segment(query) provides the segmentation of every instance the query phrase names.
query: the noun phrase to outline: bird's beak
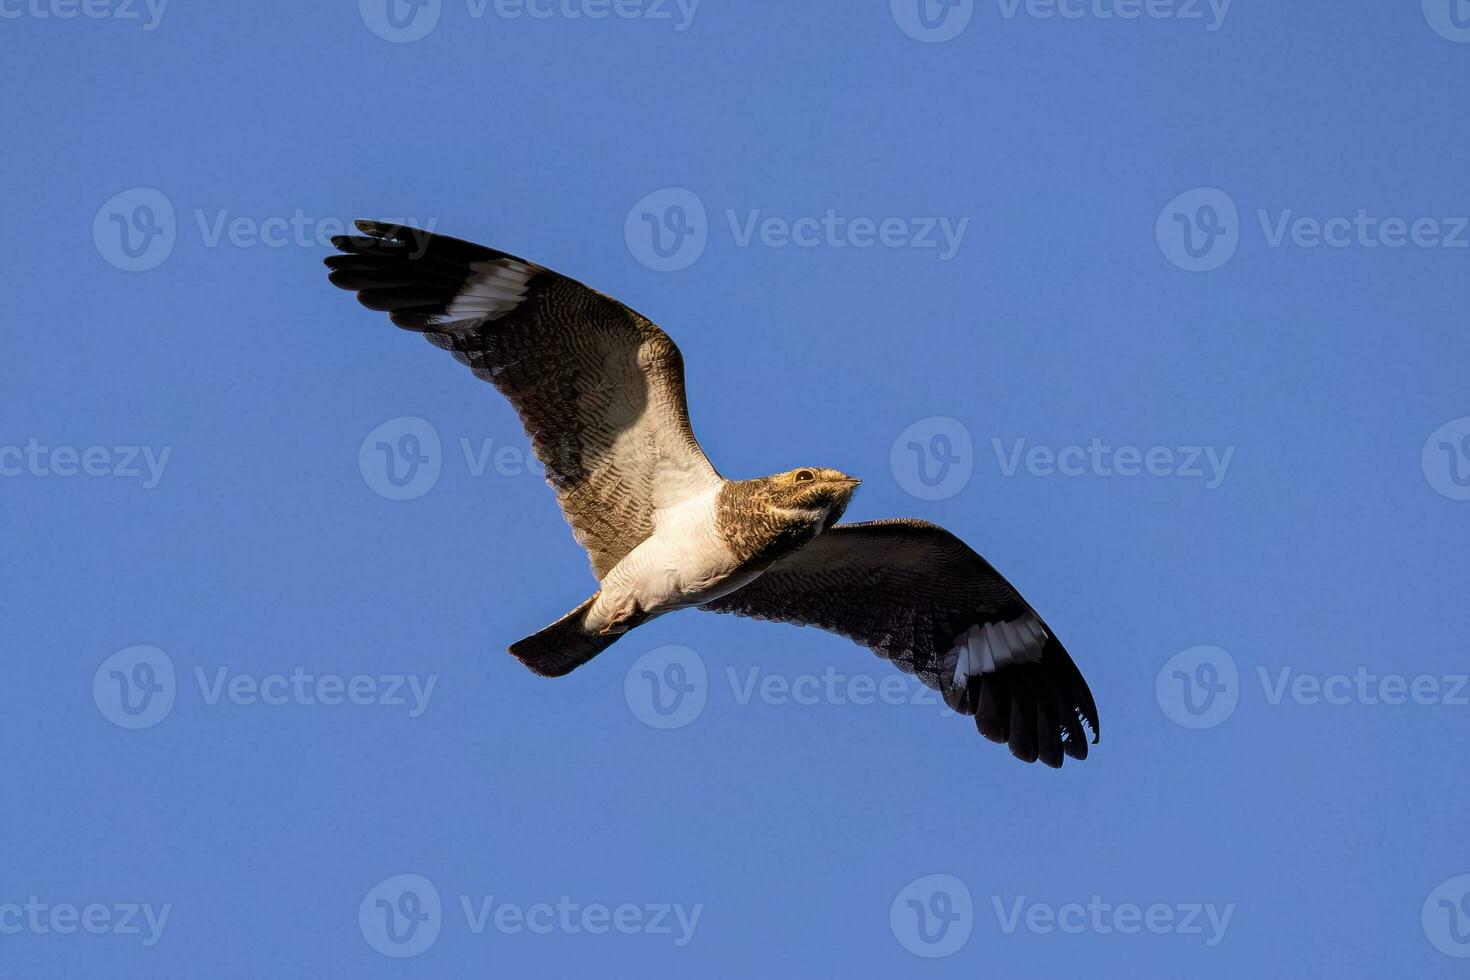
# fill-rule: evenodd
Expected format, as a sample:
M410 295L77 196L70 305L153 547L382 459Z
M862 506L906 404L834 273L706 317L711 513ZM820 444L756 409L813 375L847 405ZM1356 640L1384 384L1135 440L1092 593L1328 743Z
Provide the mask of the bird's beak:
M847 478L837 481L850 489L856 489L863 482L859 479L853 478Z

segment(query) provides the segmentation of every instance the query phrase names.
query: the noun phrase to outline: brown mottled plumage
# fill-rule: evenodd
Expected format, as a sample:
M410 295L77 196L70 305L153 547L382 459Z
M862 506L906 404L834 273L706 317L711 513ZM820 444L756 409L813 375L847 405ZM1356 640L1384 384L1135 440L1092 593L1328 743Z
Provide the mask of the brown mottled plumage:
M689 425L680 350L653 322L614 300L575 281L508 254L419 230L360 220L358 227L366 236L340 236L332 241L344 254L327 258L333 284L358 291L360 301L370 309L388 311L395 325L420 332L506 396L518 412L576 538L587 551L599 579L651 532L656 501L675 483L717 484L719 477L697 443ZM499 261L514 263L530 271L521 300L498 317L447 321L442 316L476 266Z
M748 480L726 481L717 494L716 521L721 535L744 567L764 567L811 541L818 534L840 519L858 483L839 471L828 469L811 469ZM802 509L825 508L826 517L819 525L812 525L792 520L785 512ZM796 475L811 472L813 480L797 482Z
M827 629L868 647L937 690L990 740L1005 742L1019 759L1060 767L1064 757L1087 758L1088 727L1097 741L1097 711L1085 680L1047 625L986 561L945 529L912 519L837 525L859 481L833 469L805 468L751 480L725 481L695 441L688 416L681 355L672 340L651 321L593 289L508 253L411 228L360 221L361 235L333 239L343 254L327 258L333 284L357 292L361 302L448 351L512 401L577 539L587 550L601 589L556 623L512 645L511 652L536 673L555 677L569 672L642 623L676 609L693 607Z

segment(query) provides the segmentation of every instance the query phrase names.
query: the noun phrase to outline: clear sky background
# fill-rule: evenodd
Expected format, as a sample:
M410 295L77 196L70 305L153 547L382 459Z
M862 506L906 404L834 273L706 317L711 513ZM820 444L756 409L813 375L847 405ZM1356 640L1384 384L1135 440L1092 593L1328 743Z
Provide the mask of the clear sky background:
M15 977L333 976L1006 977L1459 976L1470 953L1465 562L1470 533L1468 3L1076 3L1069 6L905 2L609 4L222 3L2 0L0 46L5 72L0 446L5 682L0 689L0 975ZM506 403L452 360L326 283L324 238L359 216L409 218L523 255L609 292L663 325L684 350L696 433L726 476L827 464L865 478L849 518L920 516L951 527L1004 571L1066 641L1097 695L1103 741L1060 773L1022 765L934 703L866 650L816 631L685 612L644 627L565 680L537 679L504 653L596 587Z

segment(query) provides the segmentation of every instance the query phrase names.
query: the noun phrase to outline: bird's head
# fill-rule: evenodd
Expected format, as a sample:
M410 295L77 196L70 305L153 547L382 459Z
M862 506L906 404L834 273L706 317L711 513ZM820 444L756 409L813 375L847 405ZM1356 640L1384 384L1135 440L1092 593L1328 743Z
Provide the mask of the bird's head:
M766 477L763 482L768 505L778 509L797 521L819 524L823 531L839 520L861 481L835 469L811 467L804 467Z

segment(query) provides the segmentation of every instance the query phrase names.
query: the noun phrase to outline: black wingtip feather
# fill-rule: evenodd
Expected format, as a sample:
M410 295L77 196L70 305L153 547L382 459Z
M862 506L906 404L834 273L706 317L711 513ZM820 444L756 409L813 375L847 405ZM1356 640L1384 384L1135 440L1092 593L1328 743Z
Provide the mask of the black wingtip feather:
M1037 730L1037 700L1024 670L1014 670L1010 679L1012 700L1010 729L1008 743L1012 755L1029 764L1038 760Z
M977 731L989 741L1008 744L1013 755L1026 763L1040 761L1052 768L1061 768L1066 757L1082 761L1089 757L1089 741L1095 744L1100 738L1095 704L1085 680L1061 644L1053 636L1047 643L1040 662L1017 665L973 679L959 696L963 712L973 714Z
M989 675L972 685L979 688L975 712L976 726L981 735L992 742L1005 743L1009 737L1010 693L1004 679L997 675Z
M1037 729L1038 759L1050 768L1059 769L1063 763L1063 730L1057 697L1043 669L1032 667L1030 680L1037 699Z
M1064 647L1053 636L1046 646L1043 657L1043 665L1054 688L1066 704L1072 716L1080 715L1079 721L1092 731L1092 744L1097 744L1100 739L1100 728L1095 701L1085 679Z
M394 310L390 314L390 322L402 329L424 333L432 331L442 323L443 315L443 307L414 307ZM453 350L452 341L446 337L442 342L438 339L439 335L431 334L427 339L444 349Z

